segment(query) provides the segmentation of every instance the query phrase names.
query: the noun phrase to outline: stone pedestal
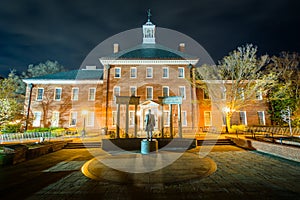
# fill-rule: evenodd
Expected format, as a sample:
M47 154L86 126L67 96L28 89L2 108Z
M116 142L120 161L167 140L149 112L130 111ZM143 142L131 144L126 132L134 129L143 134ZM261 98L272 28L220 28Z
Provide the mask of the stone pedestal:
M149 140L145 139L141 141L141 154L149 154L151 152L157 152L158 150L158 141L154 139L151 141L147 141Z

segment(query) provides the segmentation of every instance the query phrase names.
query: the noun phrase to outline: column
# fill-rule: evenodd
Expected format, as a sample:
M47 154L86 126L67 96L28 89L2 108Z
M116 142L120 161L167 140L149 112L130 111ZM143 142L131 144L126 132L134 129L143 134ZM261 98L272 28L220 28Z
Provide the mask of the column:
M129 104L126 104L126 122L125 133L125 137L128 138L129 123Z
M170 138L174 139L173 138L173 121L172 114L173 116L172 111L172 104L170 104L170 113L169 111L170 115Z
M182 138L182 124L181 109L181 104L178 104L178 130L179 138Z
M137 122L138 124L137 119L137 104L135 104L135 108L134 119L134 136L136 139L137 135Z
M120 138L120 104L118 104L117 109L117 117L116 132L116 138Z
M161 106L161 114L162 112L161 117L161 137L164 138L164 115L163 104L161 104L160 108Z

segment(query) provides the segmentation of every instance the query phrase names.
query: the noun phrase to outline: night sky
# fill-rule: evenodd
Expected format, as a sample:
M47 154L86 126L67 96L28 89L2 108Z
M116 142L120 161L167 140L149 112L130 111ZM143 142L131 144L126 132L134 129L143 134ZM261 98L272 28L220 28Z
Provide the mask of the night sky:
M252 43L258 46L260 54L277 55L280 51L300 52L300 0L294 0L172 0L153 1L129 0L108 0L104 1L94 0L0 0L0 75L6 76L11 69L16 69L20 72L26 70L29 64L36 64L49 60L56 60L69 69L78 69L86 56L94 47L109 37L126 30L140 27L148 20L146 11L150 8L152 12L151 20L156 26L176 30L189 36L201 44L216 62L238 46Z

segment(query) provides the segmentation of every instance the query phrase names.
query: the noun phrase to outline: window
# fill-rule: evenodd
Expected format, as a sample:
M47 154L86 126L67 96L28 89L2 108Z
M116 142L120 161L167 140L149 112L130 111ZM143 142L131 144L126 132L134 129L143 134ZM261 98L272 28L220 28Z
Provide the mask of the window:
M163 67L163 71L162 78L169 78L169 68L167 67Z
M146 87L146 99L148 100L152 100L153 98L153 87Z
M70 115L70 126L76 126L77 122L77 112L71 112Z
M204 111L204 122L205 126L211 126L212 124L211 112L209 111Z
M185 86L179 86L179 96L180 96L184 99L186 99L186 95Z
M79 88L72 88L72 99L73 101L77 101L79 98Z
M146 78L153 78L153 68L151 67L147 67L146 70Z
M38 88L37 91L37 96L36 100L40 101L43 100L43 96L44 90L43 88Z
M89 88L88 100L90 101L94 101L95 100L96 92L96 88Z
M59 127L59 112L55 111L52 113L51 127Z
M209 93L207 89L203 89L203 99L207 100L210 99Z
M260 89L258 92L257 90L256 96L256 100L262 100L263 99L262 95L262 91Z
M137 96L137 87L135 86L130 86L130 96Z
M240 111L240 124L243 125L247 125L247 122L246 111Z
M119 86L115 86L113 92L113 101L116 102L116 96L120 96L120 87Z
M243 88L239 88L238 91L238 98L244 100L245 96L244 98L244 89Z
M135 67L131 67L130 70L130 78L137 78L137 68Z
M187 112L186 111L182 111L182 117L181 115L182 119L182 124L183 126L187 126Z
M87 126L92 127L94 126L94 112L88 112L87 117Z
M117 67L115 69L115 78L121 78L121 68Z
M62 88L55 88L55 93L54 98L56 101L60 101L61 99L62 92Z
M112 114L112 125L115 126L116 126L117 122L117 111L113 111Z
M169 96L169 87L167 86L163 86L163 91L162 96L165 97Z
M163 115L164 119L164 126L169 126L170 124L170 120L169 111L165 111L163 112L164 116Z
M184 68L183 67L179 67L178 70L178 78L184 78L185 76L184 72Z
M42 112L38 111L36 111L32 114L34 115L33 125L32 123L33 127L40 127L41 123Z
M135 116L135 112L133 111L129 111L129 126L134 126L135 124L135 120L134 122Z
M266 124L265 119L265 115L264 111L259 111L257 112L258 114L258 119L259 125L265 125Z

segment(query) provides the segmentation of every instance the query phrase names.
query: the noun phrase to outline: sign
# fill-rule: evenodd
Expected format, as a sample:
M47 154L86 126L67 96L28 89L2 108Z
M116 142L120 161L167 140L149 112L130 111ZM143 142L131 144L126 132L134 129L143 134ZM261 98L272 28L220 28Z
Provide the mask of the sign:
M182 97L180 96L172 96L168 97L160 97L162 104L182 104Z

